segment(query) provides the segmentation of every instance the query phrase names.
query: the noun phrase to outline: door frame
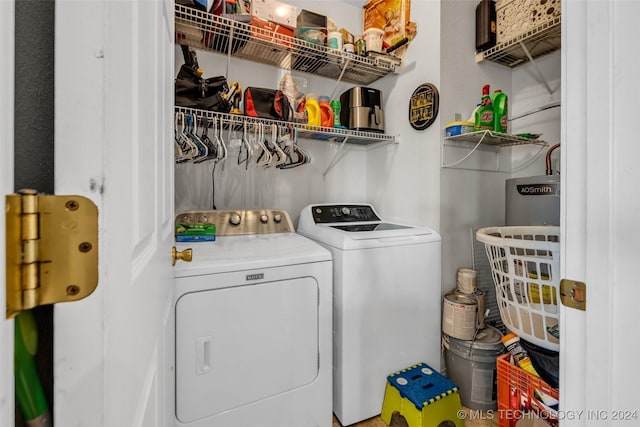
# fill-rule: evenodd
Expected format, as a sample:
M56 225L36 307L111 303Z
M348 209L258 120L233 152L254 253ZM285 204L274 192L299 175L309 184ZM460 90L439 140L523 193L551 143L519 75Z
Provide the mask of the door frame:
M14 179L13 174L14 144L14 80L15 66L14 62L15 40L15 5L14 0L1 0L0 5L0 61L0 194L4 206L4 195L13 192ZM0 289L0 306L2 310L0 317L0 426L13 426L15 422L14 417L15 406L13 372L13 358L14 322L5 318L6 296L4 289L5 283L5 226L3 217L0 227L0 281L3 289Z
M640 149L636 132L637 76L640 72L640 59L628 53L635 50L639 31L635 19L640 12L640 2L607 0L584 2L571 1L563 2L562 57L563 118L562 122L561 277L585 282L587 291L586 311L561 307L560 398L563 427L600 423L604 425L627 421L637 424L640 417L640 406L635 389L640 381L640 371L633 368L640 344L632 332L637 320L637 302L640 298L640 288L637 284L637 238L640 234L637 214L640 210L640 199L637 195L637 183L640 177Z
M585 126L575 126L584 120L586 115L583 107L587 105L587 94L585 89L587 81L586 61L588 29L586 19L586 5L581 2L563 2L562 6L561 99L561 189L561 252L560 259L561 277L585 282L586 220L585 210L587 205L586 194L584 187L586 181L587 149L580 146L580 141L586 141L588 136ZM585 408L584 399L586 363L586 346L585 313L560 305L560 368L559 372L560 408L564 411ZM579 420L563 420L563 426L582 425Z

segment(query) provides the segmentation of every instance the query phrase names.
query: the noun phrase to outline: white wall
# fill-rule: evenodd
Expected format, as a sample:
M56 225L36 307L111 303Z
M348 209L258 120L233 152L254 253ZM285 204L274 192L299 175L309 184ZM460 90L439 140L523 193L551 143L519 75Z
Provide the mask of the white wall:
M388 76L375 83L385 94L385 116L387 133L400 136L400 144L393 146L385 146L368 152L367 169L367 186L369 199L381 212L385 217L409 223L427 226L440 232L440 190L439 153L442 112L438 115L434 123L424 131L417 131L411 127L408 120L409 100L415 89L423 83L433 83L440 93L440 102L442 102L440 55L440 1L432 0L412 0L411 5L411 20L417 24L418 35L411 43L403 60L403 68L398 75Z
M561 61L560 51L536 59L536 64L551 90L550 94L538 75L533 64L527 63L513 70L513 91L509 99L511 106L510 117L516 117L543 107L553 105L559 105L561 94L560 86L561 72ZM542 111L511 121L510 125L514 133L528 132L542 134L541 139L549 144L532 163L528 164L534 155L539 151L537 147L527 146L520 146L512 148L512 155L513 177L521 177L541 175L545 175L545 157L548 148L560 142L561 115L559 106ZM559 164L560 148L552 151L552 170L554 174L559 172ZM522 164L528 166L521 169Z
M471 229L483 225L495 225L504 223L504 186L505 174L498 172L486 172L454 168L441 168L441 189L440 208L443 257L442 280L442 294L455 287L456 269L462 267L471 268L472 254L472 238ZM493 63L475 63L475 9L477 1L471 0L442 1L441 66L442 80L441 109L442 125L439 130L441 139L444 134L443 129L447 122L453 121L457 112L464 119L468 118L480 100L483 84L490 84L492 91L499 88L509 95L512 91L512 78L510 69ZM487 155L486 164L495 159L495 152L481 152L471 156ZM455 153L454 159L460 159L466 152ZM461 163L460 167L469 167L470 163ZM488 167L484 163L470 166Z

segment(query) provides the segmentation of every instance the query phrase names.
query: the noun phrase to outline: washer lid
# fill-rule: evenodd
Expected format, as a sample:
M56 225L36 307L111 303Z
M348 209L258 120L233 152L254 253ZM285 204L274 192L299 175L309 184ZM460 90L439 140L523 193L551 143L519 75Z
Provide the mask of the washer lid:
M193 252L191 262L178 262L174 268L175 277L183 277L273 267L319 262L331 260L331 255L328 251L312 241L296 233L279 233L275 234L246 235L236 236L219 236L212 242L176 243L176 249L180 251L191 248Z
M388 223L367 223L363 224L336 225L330 226L340 230L351 232L380 231L395 230L409 228L413 228L405 225L398 224Z
M319 242L343 250L350 250L381 247L409 245L436 242L440 242L441 238L435 231L425 227L419 227L385 222L381 223L351 224L314 224L309 227L300 227L297 232ZM380 229L368 230L373 225L381 225ZM343 229L347 226L351 229Z
M326 245L343 250L348 250L417 244L431 242L438 242L442 239L435 231L427 227L422 227L381 220L371 205L361 204L316 204L305 207L301 212L297 231L301 234Z

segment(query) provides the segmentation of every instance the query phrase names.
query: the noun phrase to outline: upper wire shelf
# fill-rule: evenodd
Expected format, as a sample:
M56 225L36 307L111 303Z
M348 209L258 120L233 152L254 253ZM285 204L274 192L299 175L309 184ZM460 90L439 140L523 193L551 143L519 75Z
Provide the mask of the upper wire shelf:
M300 39L231 19L197 10L180 4L175 4L175 33L176 43L188 45L196 49L212 51L246 59L286 69L304 72L357 84L368 84L396 71L401 63L401 59L388 55L378 55L367 57L348 54L341 51L313 44Z
M546 22L507 41L497 44L493 47L481 52L476 53L476 62L481 62L487 60L513 68L534 59L553 52L561 48L561 17L558 16L553 19Z
M237 131L242 130L244 123L253 124L261 124L269 128L272 126L283 127L289 127L297 131L298 138L317 140L322 140L339 143L346 143L360 145L367 145L379 143L394 143L398 142L395 136L381 133L352 130L341 128L332 128L317 126L311 126L306 124L251 117L240 115L203 110L175 106L175 113L193 114L200 118L217 118L225 129L232 127Z

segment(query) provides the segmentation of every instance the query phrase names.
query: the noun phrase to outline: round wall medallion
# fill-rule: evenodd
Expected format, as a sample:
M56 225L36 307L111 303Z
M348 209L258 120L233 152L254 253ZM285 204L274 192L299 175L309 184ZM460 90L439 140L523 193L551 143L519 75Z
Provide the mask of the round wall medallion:
M434 122L437 116L439 105L439 94L434 84L426 83L419 86L413 93L410 99L409 108L409 121L412 127L417 130L425 130Z

